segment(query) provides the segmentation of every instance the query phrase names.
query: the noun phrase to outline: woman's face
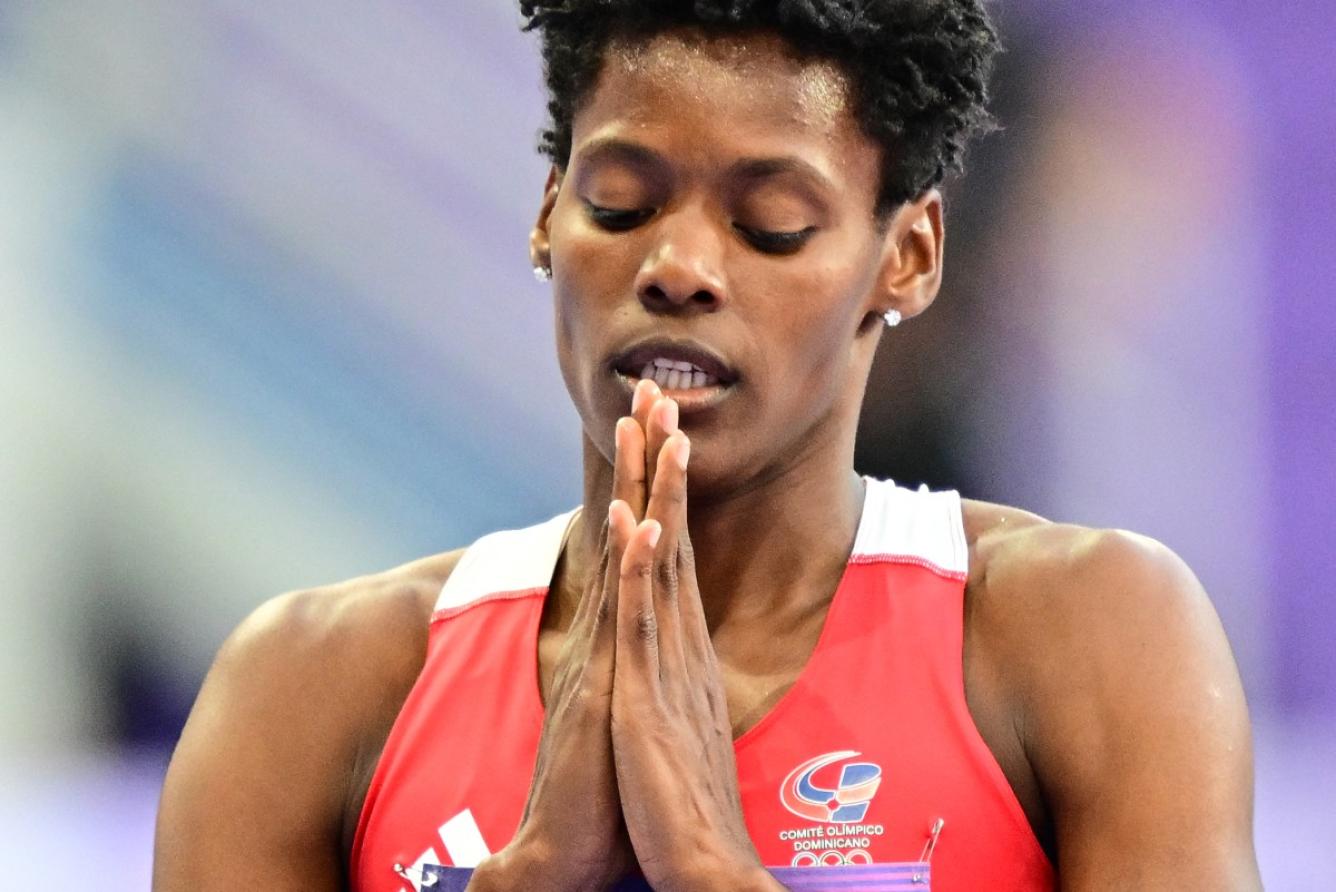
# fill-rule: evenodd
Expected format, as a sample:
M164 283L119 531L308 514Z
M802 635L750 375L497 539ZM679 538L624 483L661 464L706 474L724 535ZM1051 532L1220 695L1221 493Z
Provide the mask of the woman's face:
M552 266L560 367L588 438L605 457L612 456L614 422L627 413L636 380L653 376L681 406L681 425L692 438L692 495L768 478L832 448L849 461L860 402L877 337L879 314L891 306L885 291L887 251L894 237L873 216L879 183L880 149L860 132L851 114L844 75L830 64L796 60L778 39L759 36L708 38L673 32L640 44L611 47L600 78L574 119L571 163L551 184L533 239L535 255Z

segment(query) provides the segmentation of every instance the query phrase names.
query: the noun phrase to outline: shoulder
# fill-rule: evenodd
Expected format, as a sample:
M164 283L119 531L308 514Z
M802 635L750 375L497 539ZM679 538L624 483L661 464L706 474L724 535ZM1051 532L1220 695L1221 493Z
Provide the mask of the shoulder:
M1100 529L1052 522L1017 508L965 500L963 511L970 554L970 616L1003 643L1013 643L1039 661L1072 647L1090 655L1092 646L1103 641L1115 646L1145 646L1173 641L1180 648L1194 645L1218 647L1224 640L1208 597L1188 565L1170 549L1155 539L1124 530Z
M317 732L323 747L340 750L333 756L352 772L368 738L387 731L424 664L431 611L438 595L465 552L460 550L431 556L389 570L323 586L286 593L264 603L240 624L221 648L196 707L196 711L217 707L230 710L235 721L255 721L263 730L284 726Z
M967 598L967 633L978 651L1004 672L1010 694L1037 726L1052 709L1035 707L1039 704L1065 704L1050 698L1083 687L1113 698L1168 697L1173 686L1153 673L1165 664L1233 677L1235 673L1227 641L1207 594L1181 557L1156 540L1130 532L1056 523L1018 509L978 502L965 502L964 517L971 558ZM1140 690L1140 684L1162 685L1155 690Z
M1223 629L1205 591L1187 565L1165 545L1135 533L1053 523L1018 509L967 501L964 520L972 560L967 591L966 636L992 704L1004 710L1052 819L1065 883L1075 888L1164 883L1196 888L1255 888L1256 869L1251 840L1252 768L1249 722L1241 682ZM1192 840L1166 838L1165 827L1192 826L1200 832Z
M1157 600L1180 598L1198 600L1205 596L1188 566L1167 546L1149 537L1125 530L1095 528L1053 522L1021 509L963 499L963 517L971 561L970 583L1020 597L1039 598L1064 597L1067 601L1101 597L1111 585L1126 596L1140 591Z
M323 586L286 593L266 601L239 625L220 650L214 671L227 671L239 664L253 669L255 664L276 663L287 669L328 678L327 670L335 670L336 677L393 675L397 666L386 663L385 657L414 650L405 642L425 642L432 605L465 551L461 549L424 558L389 570Z
M198 697L169 766L159 813L155 874L166 889L189 885L201 877L225 875L239 880L238 887L277 887L285 882L287 865L304 864L307 874L339 871L338 861L324 861L348 835L349 799L357 794L361 762L374 758L375 737L386 733L423 664L430 613L435 597L464 552L455 551L419 560L385 572L279 596L258 607L224 642Z

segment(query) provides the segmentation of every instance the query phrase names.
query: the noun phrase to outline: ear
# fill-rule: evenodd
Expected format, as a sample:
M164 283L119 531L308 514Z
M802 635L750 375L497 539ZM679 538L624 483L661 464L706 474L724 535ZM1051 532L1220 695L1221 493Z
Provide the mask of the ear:
M942 197L938 190L931 189L915 201L904 205L894 212L887 226L879 283L877 313L883 313L891 309L899 310L905 319L923 313L936 297L941 285L944 238Z
M558 198L562 179L562 174L554 164L549 171L537 220L530 234L530 260L535 268L551 268L550 218Z

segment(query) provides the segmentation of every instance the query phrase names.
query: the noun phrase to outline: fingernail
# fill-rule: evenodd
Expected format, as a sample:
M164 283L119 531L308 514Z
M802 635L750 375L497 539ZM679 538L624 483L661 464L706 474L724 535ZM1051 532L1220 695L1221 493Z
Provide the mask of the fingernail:
M687 467L690 453L690 442L686 435L679 432L680 442L676 448L675 457L680 469L685 471Z
M645 521L650 526L649 541L650 548L656 547L660 539L662 532L662 526L658 521L652 520Z

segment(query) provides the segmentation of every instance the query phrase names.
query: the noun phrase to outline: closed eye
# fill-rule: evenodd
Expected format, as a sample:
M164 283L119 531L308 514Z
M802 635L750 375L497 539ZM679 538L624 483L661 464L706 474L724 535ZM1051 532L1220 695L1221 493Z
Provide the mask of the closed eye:
M755 248L764 253L780 255L792 254L801 249L816 231L816 226L811 226L795 231L770 231L734 224L734 228ZM586 201L587 212L594 223L607 231L618 232L628 231L641 225L656 214L653 208L623 209L605 207Z
M625 231L635 228L649 219L654 213L654 209L622 209L608 208L596 205L590 202L586 202L587 211L592 221L597 225L605 230L617 232Z
M756 249L768 254L793 254L802 248L816 231L816 226L811 226L795 231L771 231L755 229L735 223L735 229Z

